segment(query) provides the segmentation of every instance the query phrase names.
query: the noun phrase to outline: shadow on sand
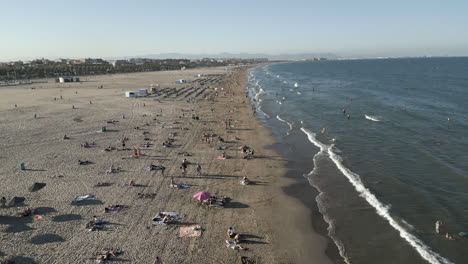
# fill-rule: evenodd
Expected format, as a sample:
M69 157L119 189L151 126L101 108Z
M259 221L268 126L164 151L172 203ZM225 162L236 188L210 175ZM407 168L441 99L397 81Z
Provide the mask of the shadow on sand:
M28 257L18 256L13 256L15 257L11 257L7 259L13 263L19 263L17 264L25 263L32 264L36 264L38 263L34 261L34 259ZM4 263L9 263L7 262L6 262Z
M103 205L104 203L100 200L83 200L85 201L75 202L71 202L71 205L78 206L96 205Z
M65 239L60 236L53 234L43 234L45 235L41 235L35 236L30 239L30 243L32 244L39 245L51 243L60 242L65 242Z
M231 201L227 203L223 206L226 208L249 208L249 205L243 203L237 202L233 202Z
M26 224L32 223L32 219L30 217L26 217L6 216L0 216L0 225L9 225L8 228L3 232L10 233L16 233L30 230L34 230Z
M64 214L62 215L58 215L52 218L52 221L55 222L66 222L71 221L80 220L82 219L81 215L75 214Z

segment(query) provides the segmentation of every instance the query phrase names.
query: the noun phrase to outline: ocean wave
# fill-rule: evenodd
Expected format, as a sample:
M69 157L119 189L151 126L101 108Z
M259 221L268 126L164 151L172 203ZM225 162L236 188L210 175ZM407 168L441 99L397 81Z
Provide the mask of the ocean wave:
M412 234L406 229L396 220L389 213L390 206L384 204L380 201L377 198L368 188L366 188L359 175L350 170L343 165L341 157L334 152L334 145L326 145L317 140L316 135L312 132L304 128L300 128L307 136L311 143L320 148L320 152L325 151L343 175L348 178L348 179L358 193L373 207L374 207L378 215L385 219L393 228L399 232L400 236L408 242L420 255L425 260L433 264L437 264L441 263L446 264L451 264L451 262L432 250L418 238Z
M364 115L366 119L376 122L380 122L381 120L380 121L379 117L376 116Z
M285 134L288 135L291 133L289 132L293 130L293 125L289 122L283 119L277 115L276 118L280 121L285 123L288 124L289 128L289 131Z

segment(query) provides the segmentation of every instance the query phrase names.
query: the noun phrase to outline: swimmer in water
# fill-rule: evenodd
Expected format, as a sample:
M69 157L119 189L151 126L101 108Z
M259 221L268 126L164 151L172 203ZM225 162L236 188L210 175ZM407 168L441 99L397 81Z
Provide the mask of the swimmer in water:
M440 232L440 228L442 224L442 222L438 221L436 221L435 226L435 230L438 235Z
M349 113L347 116L347 119L350 119L351 115Z
M346 113L346 109L344 108L342 110L344 116Z

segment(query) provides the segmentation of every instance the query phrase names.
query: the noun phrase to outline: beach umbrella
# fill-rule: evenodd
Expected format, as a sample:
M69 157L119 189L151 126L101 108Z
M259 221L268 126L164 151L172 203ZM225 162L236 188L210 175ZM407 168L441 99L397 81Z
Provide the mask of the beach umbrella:
M192 197L200 201L208 199L211 197L211 194L207 192L200 192L196 194Z

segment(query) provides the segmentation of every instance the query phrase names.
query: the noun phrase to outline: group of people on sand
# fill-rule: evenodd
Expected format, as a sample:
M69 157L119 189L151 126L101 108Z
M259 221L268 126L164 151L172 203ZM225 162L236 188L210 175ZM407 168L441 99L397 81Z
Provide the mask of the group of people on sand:
M248 249L243 247L239 244L241 241L241 234L235 232L237 231L232 227L229 227L227 231L227 235L229 239L233 239L233 241L227 240L226 241L226 247L229 248L236 250L246 250Z
M252 149L249 147L244 145L244 146L241 147L241 149L243 153L243 159L247 159L248 160L253 159L254 155L254 149Z

